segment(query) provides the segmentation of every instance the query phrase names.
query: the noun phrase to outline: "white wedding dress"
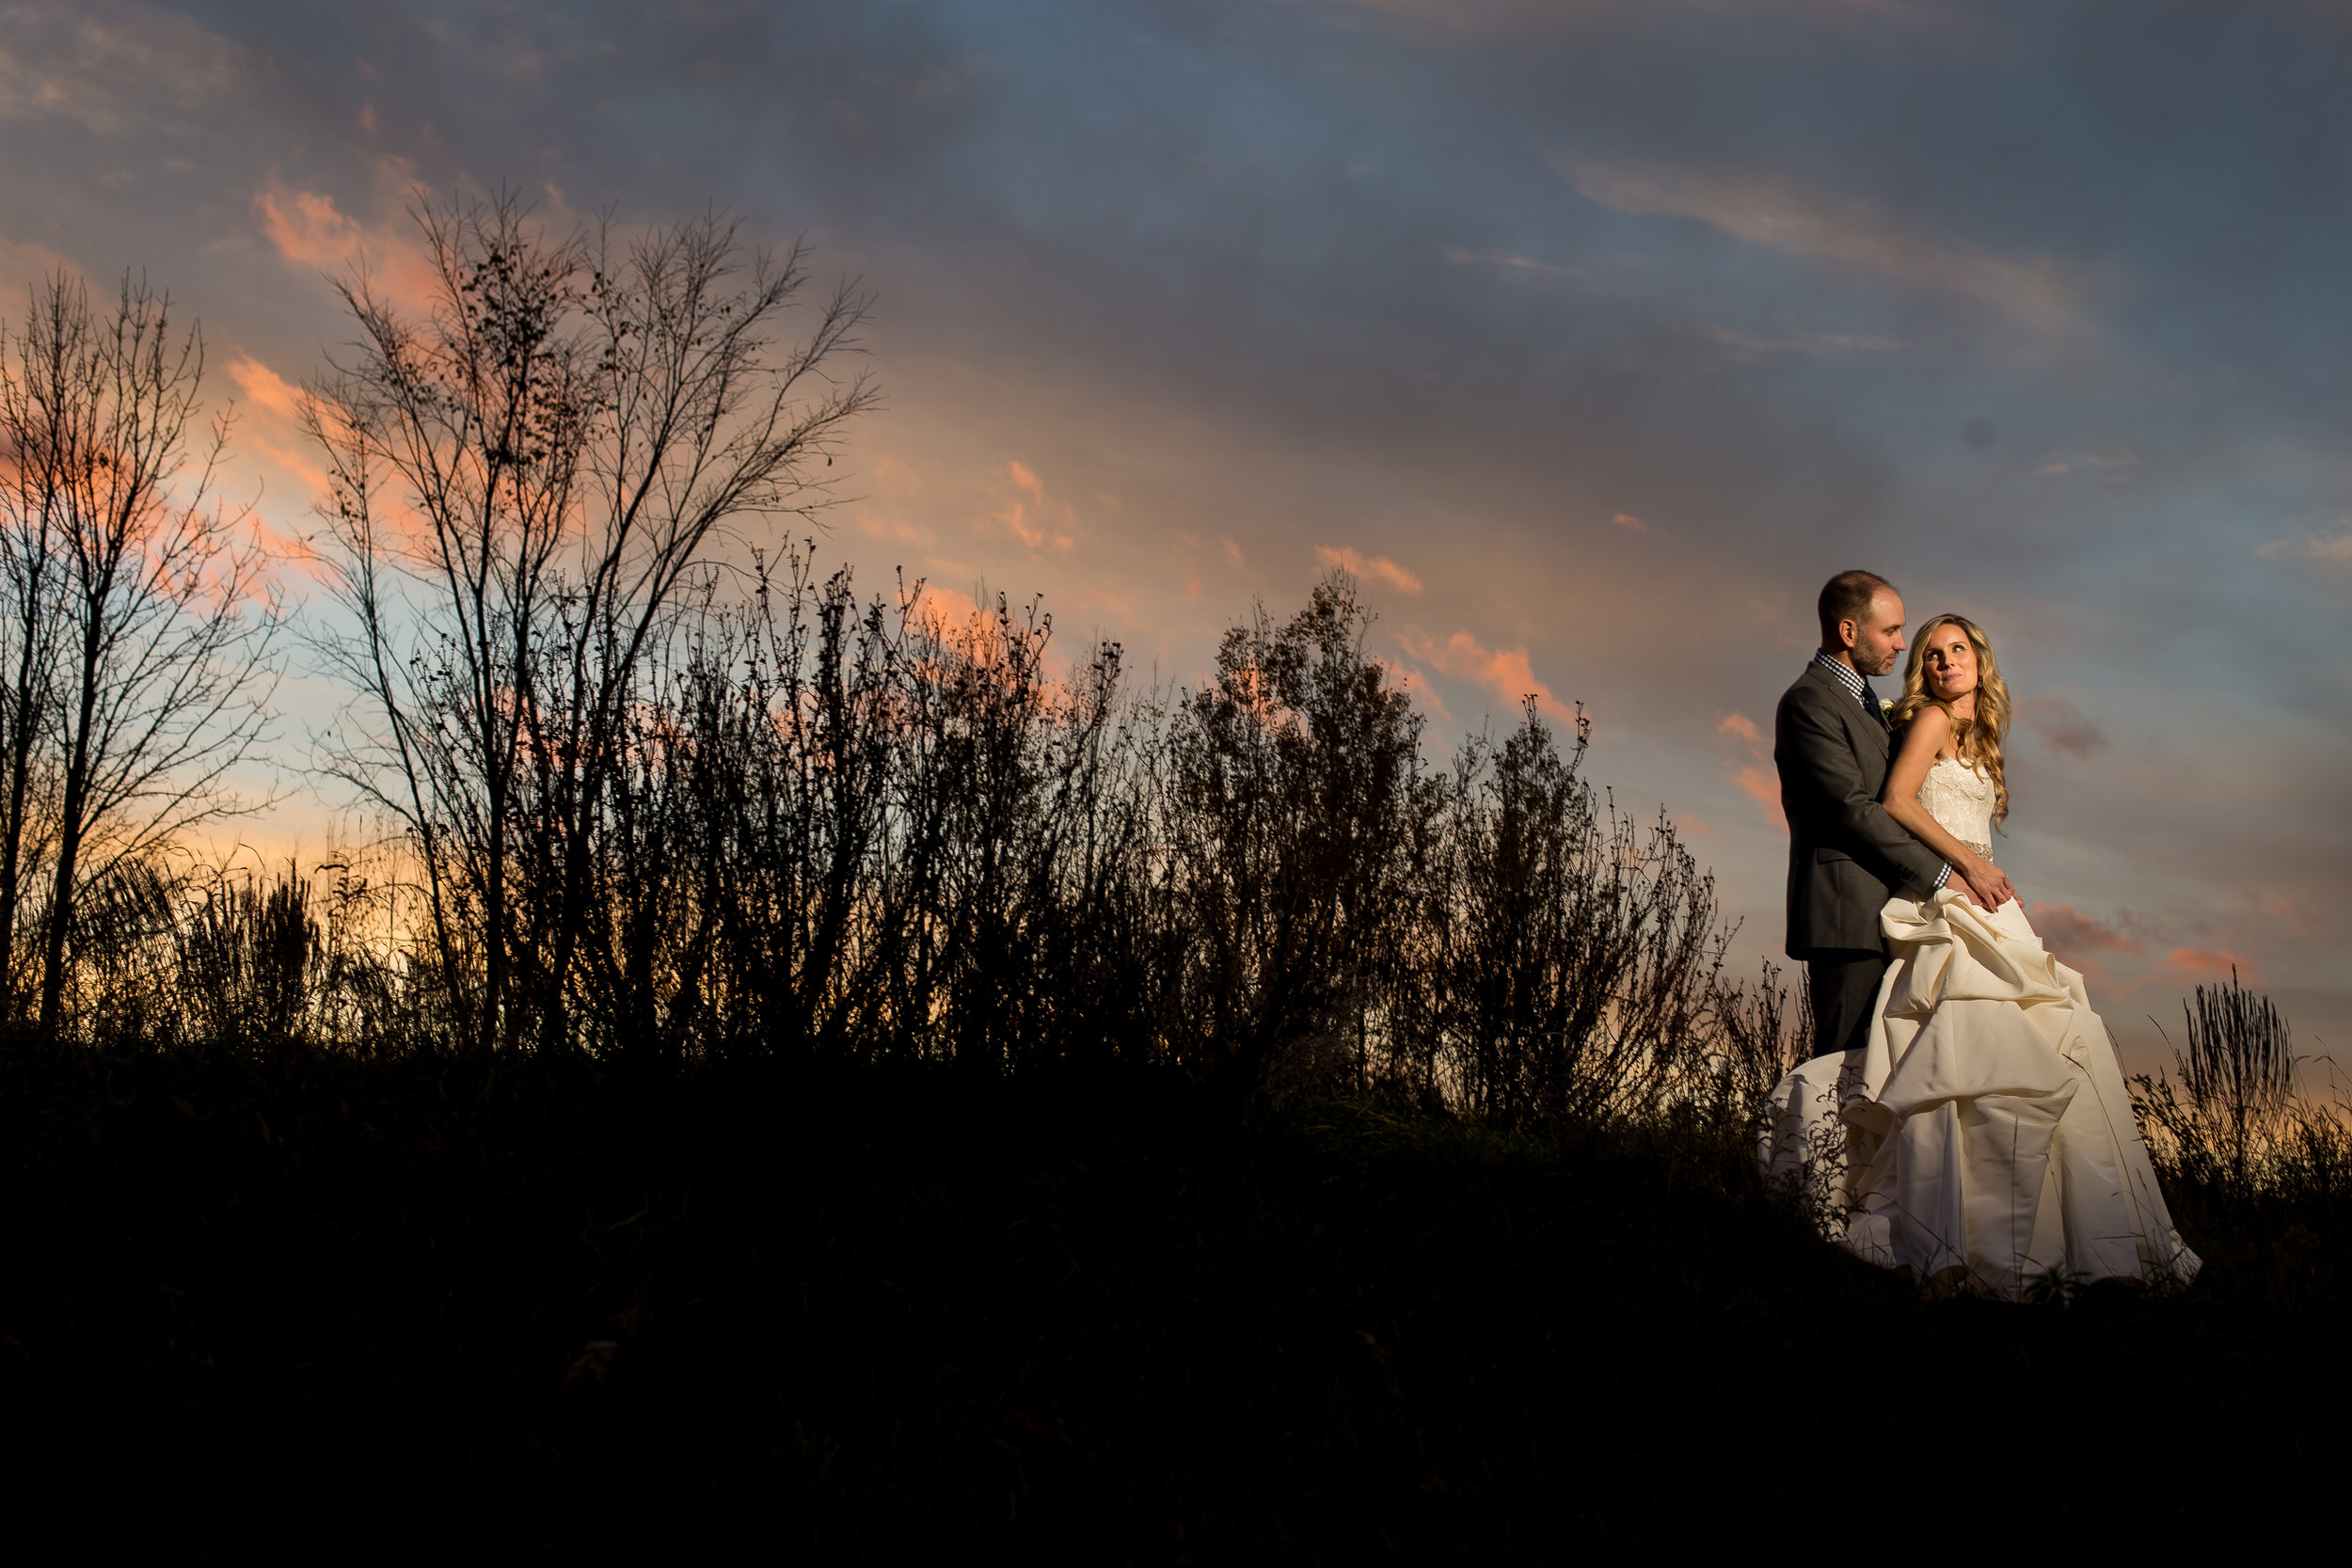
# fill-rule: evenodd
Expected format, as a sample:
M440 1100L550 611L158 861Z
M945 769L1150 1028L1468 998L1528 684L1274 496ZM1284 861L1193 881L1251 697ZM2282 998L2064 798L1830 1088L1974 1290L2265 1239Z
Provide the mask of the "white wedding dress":
M1804 1063L1776 1086L1759 1152L1769 1177L1806 1182L1825 1197L1825 1225L1853 1252L1913 1276L2016 1300L2034 1288L2119 1278L2185 1283L2201 1265L2173 1228L2137 1125L2106 1028L2089 1005L2082 977L2045 951L2015 900L1989 913L1962 897L1957 879L1927 900L1895 897L1881 911L1893 959L1882 984L1866 1048ZM1918 795L1940 826L1988 855L1994 785L1980 770L1947 758L1932 767Z

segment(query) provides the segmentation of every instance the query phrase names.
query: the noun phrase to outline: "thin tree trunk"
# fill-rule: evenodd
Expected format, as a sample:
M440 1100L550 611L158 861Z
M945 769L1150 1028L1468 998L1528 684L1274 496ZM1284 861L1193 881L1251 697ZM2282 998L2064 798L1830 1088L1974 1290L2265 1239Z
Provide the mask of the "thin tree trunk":
M8 736L6 816L0 818L0 1023L14 1022L16 930L21 910L24 865L22 861L36 730L33 672L35 665L35 617L28 613L24 620L24 638L11 698L12 727Z
M43 1044L55 1045L60 1029L68 940L74 912L79 859L85 834L89 772L89 742L95 721L98 683L100 610L94 607L89 612L83 643L79 699L62 811L58 822L58 858L53 884L38 1033Z
M485 1049L494 1049L498 1043L507 978L506 849L505 817L506 802L505 780L495 775L488 782L489 841L485 879L485 975L483 1015L480 1023L480 1044Z

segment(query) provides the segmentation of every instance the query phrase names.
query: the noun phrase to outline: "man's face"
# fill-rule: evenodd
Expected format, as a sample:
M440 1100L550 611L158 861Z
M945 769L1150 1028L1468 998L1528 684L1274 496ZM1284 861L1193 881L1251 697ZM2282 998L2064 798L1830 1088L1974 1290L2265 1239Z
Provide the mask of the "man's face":
M1882 590L1874 596L1862 620L1841 622L1840 628L1847 639L1854 667L1866 675L1882 676L1891 673L1907 646L1901 632L1906 614L1901 599L1893 593Z

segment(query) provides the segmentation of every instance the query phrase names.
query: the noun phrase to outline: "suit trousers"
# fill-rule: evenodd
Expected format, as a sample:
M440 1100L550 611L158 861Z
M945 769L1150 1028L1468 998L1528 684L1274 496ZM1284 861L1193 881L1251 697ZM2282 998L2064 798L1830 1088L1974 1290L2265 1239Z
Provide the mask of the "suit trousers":
M1861 1048L1866 1042L1880 984L1890 960L1883 950L1818 950L1806 960L1815 1024L1814 1052L1816 1057Z

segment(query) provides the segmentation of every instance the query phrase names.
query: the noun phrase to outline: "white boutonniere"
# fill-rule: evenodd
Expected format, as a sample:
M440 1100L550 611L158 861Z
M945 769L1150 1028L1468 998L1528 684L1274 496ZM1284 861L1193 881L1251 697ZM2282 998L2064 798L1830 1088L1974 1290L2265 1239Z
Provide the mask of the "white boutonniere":
M1880 698L1878 705L1880 709L1883 713L1891 711L1896 705L1893 700Z

